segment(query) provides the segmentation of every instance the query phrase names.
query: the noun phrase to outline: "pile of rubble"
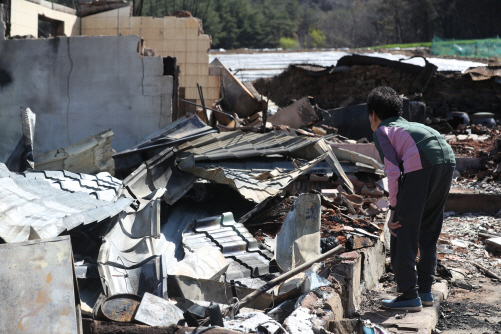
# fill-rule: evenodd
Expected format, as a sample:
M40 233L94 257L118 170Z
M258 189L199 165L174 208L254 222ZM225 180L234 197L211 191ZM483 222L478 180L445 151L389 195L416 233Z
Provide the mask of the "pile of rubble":
M111 150L113 132L109 130L66 148L34 156L36 115L25 107L21 113L23 133L18 146L0 170L0 194L3 204L0 231L0 267L0 279L9 289L1 288L0 297L12 307L0 319L10 333L19 328L35 332L39 330L73 332L109 333L118 329L125 333L148 332L149 327L183 326L212 328L216 326L242 332L282 333L338 331L344 318L354 317L360 305L362 292L375 286L384 269L385 258L383 226L388 216L387 185L382 167L375 159L336 147L333 135L323 136L310 132L318 118L317 110L307 98L298 101L300 107L281 110L267 120L281 119L275 127L264 120L249 132L238 130L226 131L207 125L197 114L182 118L146 138L135 147L116 153ZM289 119L300 123L283 125ZM369 326L360 322L355 326Z

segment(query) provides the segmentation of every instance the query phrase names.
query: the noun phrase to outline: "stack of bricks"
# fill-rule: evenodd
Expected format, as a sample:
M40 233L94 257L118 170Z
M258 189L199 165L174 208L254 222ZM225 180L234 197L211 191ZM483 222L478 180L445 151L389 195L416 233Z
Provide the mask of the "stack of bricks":
M197 87L197 83L202 86L205 103L209 107L219 98L220 90L220 81L219 76L209 76L209 53L211 42L209 35L200 34L199 20L193 17L181 18L170 16L159 18L130 16L130 7L125 7L83 17L81 35L139 35L145 40L144 44L146 48L154 49L157 56L167 56L176 57L180 70L179 84L180 88L180 98L190 100L199 104L201 103ZM194 111L193 107L185 110Z

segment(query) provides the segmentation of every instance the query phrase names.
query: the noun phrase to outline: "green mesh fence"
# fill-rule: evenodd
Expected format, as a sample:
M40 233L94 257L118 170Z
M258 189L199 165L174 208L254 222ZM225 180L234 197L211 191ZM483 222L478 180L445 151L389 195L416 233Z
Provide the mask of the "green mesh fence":
M476 40L460 40L444 39L434 36L432 43L431 53L434 55L441 55L473 57L498 58L501 58L501 40L499 37Z

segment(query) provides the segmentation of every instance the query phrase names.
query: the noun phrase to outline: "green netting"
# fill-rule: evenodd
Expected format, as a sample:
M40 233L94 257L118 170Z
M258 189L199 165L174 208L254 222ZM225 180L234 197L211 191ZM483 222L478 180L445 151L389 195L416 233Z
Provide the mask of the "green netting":
M432 43L431 53L434 55L441 55L473 57L497 58L501 58L501 40L499 37L475 40L462 40L444 39L434 36Z

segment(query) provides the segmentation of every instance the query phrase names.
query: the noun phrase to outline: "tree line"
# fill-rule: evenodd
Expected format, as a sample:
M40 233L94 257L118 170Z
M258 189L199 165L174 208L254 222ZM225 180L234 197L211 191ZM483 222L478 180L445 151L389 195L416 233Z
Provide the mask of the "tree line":
M363 47L391 44L430 42L434 35L442 38L459 39L478 39L498 36L501 29L501 21L498 17L501 10L501 1L497 0L319 0L133 0L134 15L153 16L159 17L181 11L188 11L203 21L204 32L212 36L213 48L235 49L240 48L282 48ZM54 0L66 3L70 0Z

